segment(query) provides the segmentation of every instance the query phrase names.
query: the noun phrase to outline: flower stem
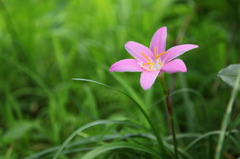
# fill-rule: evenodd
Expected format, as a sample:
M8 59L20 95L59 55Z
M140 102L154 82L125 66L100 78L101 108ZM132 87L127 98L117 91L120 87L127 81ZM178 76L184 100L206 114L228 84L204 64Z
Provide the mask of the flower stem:
M167 87L165 83L164 77L163 74L159 76L161 81L161 83L164 89L164 92L166 96L166 102L169 116L170 120L171 130L173 140L174 148L175 159L178 159L178 152L177 147L178 147L176 138L176 134L174 124L174 119L172 105L170 98L170 91Z

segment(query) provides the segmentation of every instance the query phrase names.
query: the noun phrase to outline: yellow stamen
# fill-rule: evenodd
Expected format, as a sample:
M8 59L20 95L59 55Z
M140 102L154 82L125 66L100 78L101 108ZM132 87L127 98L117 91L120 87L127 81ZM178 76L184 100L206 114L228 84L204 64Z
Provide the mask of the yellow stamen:
M156 56L156 60L157 59L164 54L169 53L167 52L162 52L162 53Z
M149 65L149 69L151 69L154 64L152 61Z
M154 64L155 66L155 63L153 62L146 62L148 63L143 63L142 66L149 65L149 68L147 69L151 69Z
M162 66L163 64L161 62L157 62Z
M142 65L144 66L149 64L150 65L154 65L154 63L153 62L149 62L147 63L143 63Z
M154 50L154 55L156 58L157 54L157 49L159 48L155 47Z
M142 52L140 53L150 62L151 61L147 55L146 55Z
M143 66L147 65L151 65L152 63L153 62L148 62L141 65L143 65Z

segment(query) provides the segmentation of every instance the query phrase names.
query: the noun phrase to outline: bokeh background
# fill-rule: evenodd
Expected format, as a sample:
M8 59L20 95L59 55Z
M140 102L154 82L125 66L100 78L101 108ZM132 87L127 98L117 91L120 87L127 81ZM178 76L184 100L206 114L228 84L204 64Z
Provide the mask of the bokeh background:
M173 93L172 99L178 126L178 133L191 132L205 133L211 131L220 129L221 122L230 96L231 88L222 82L217 76L218 71L231 64L240 62L240 36L239 32L240 14L239 0L210 0L206 1L198 0L87 0L0 0L0 135L0 158L9 158L17 159L29 156L63 143L70 134L78 128L90 122L100 119L124 119L139 122L142 117L132 101L128 98L115 90L93 83L72 80L72 78L81 78L93 80L106 84L123 91L144 103L149 113L164 136L169 134L166 110L162 101L163 96L160 83L156 82L150 90L145 91L140 87L139 80L140 73L110 73L109 68L112 64L119 60L131 57L124 48L125 43L129 41L135 41L148 46L155 31L164 25L168 28L167 48L180 44L196 44L200 47L186 53L180 57L187 64L188 73L165 74L168 85ZM101 133L101 127L95 127L78 136L79 138ZM234 120L239 113L240 100L236 99L231 120ZM229 152L233 155L239 155L239 144L229 148ZM209 144L207 140L203 152L207 150L214 151L214 145ZM81 157L79 153L62 156L68 158ZM216 141L217 137L210 140ZM206 157L202 152L202 158Z

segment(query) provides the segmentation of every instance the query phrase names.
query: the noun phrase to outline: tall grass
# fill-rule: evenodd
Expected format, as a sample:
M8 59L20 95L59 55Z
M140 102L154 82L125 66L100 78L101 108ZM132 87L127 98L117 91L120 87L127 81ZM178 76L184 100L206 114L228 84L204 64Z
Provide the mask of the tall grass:
M135 100L139 102L147 113L152 118L157 130L161 133L165 143L171 151L171 141L168 140L169 134L166 110L159 94L162 90L160 83L155 83L153 88L148 91L143 91L139 85L139 73L108 73L109 66L118 60L131 57L124 48L124 44L128 41L135 41L148 46L153 33L162 26L168 26L167 49L179 42L177 37L182 37L182 43L194 43L199 45L199 49L187 53L181 56L188 68L188 73L182 74L166 75L167 83L173 92L171 96L173 103L177 128L177 137L181 150L187 150L181 154L187 158L194 156L200 158L213 158L216 149L219 131L230 95L231 90L215 76L219 70L230 63L237 63L240 59L238 55L239 45L237 45L240 35L238 30L240 13L237 7L237 0L228 1L224 0L220 2L216 0L210 2L190 1L156 0L89 0L50 1L30 0L25 1L11 0L0 0L0 137L0 158L22 158L44 152L45 158L52 158L59 147L71 134L84 125L100 119L130 121L147 129L151 128L134 105L133 101L116 91L93 83L75 81L71 78L84 78L101 82L128 93ZM79 158L85 155L87 151L94 149L111 141L123 140L129 140L134 144L147 144L151 147L156 148L156 140L149 131L141 134L140 130L129 127L125 125L115 126L101 125L103 126L94 126L77 135L70 144L76 143L76 149L69 148L58 158ZM236 97L231 116L230 123L234 121L233 132L225 144L223 152L228 155L238 157L240 153L239 134L235 129L239 128L239 99ZM138 155L143 158L151 158L149 153L130 149L123 152L117 149L105 153L98 158L131 158ZM94 135L98 140L91 142ZM135 135L140 135L139 139L134 139ZM110 134L116 135L110 139Z

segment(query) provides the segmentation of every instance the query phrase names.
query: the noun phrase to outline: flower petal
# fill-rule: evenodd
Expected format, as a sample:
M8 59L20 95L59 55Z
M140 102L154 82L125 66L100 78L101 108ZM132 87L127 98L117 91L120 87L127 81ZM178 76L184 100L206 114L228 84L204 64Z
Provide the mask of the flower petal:
M158 29L153 36L153 37L150 44L150 49L153 53L154 52L154 48L157 48L157 54L159 54L163 52L165 52L166 43L167 33L167 28L165 27L161 27L163 28Z
M126 50L137 60L140 62L147 63L145 62L149 62L147 58L143 55L141 54L144 53L152 62L154 58L152 51L151 53L150 49L143 45L133 41L130 41L126 43L125 46Z
M140 83L143 89L146 90L147 90L152 86L156 79L159 73L159 69L158 71L148 71L142 72L140 79Z
M140 66L138 62L139 61L137 61L133 59L123 59L125 60L121 60L113 64L110 68L110 72L116 71L117 72L142 72L144 69L141 67Z
M166 63L176 57L179 56L187 51L191 50L198 47L198 45L188 44L183 44L185 45L181 45L175 46L166 51L169 53L163 55L162 58L162 62L165 63Z
M178 59L174 59L176 60L171 61L163 66L161 69L161 71L164 71L168 73L183 72L187 72L187 69L185 64L182 60Z

